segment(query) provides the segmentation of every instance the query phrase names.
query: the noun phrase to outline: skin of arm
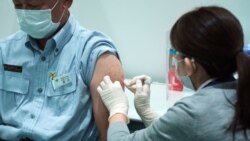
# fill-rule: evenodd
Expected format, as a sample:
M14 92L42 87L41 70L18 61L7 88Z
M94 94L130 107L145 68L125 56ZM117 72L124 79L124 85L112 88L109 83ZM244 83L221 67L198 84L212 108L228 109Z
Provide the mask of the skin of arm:
M116 80L121 82L120 83L124 89L123 79L124 81L124 76L123 69L121 63L118 58L114 55L110 53L105 53L99 57L96 63L93 75L93 77L90 84L90 90L93 106L93 112L96 124L100 134L100 141L106 141L107 139L108 120L109 115L108 111L104 105L99 94L97 90L97 88L105 75L109 75L112 81Z

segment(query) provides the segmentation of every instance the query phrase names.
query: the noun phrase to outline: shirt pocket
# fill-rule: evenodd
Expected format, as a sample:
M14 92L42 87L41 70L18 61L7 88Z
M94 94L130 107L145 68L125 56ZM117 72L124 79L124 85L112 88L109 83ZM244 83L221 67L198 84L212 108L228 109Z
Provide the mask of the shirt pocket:
M47 92L47 96L49 97L53 97L66 95L71 93L75 91L76 89L76 74L72 73L67 74L69 75L71 81L69 81L71 82L67 84L60 87L56 89L54 89L52 84L51 79L49 85L49 90L50 90L48 94Z
M52 84L51 80L50 80L48 88L49 88L47 94L46 92L47 98L47 105L49 109L52 109L49 111L54 111L50 114L55 115L57 115L58 116L62 114L68 114L72 112L73 102L73 101L76 96L76 87L77 83L76 74L74 73L69 73L69 76L71 80L71 82L56 89L54 89Z
M13 76L7 75L1 75L0 73L0 82L1 80L0 87L0 91L1 103L7 108L12 108L13 106L17 106L17 107L21 105L24 101L27 96L27 95L29 91L29 83L30 83L28 79L26 78Z

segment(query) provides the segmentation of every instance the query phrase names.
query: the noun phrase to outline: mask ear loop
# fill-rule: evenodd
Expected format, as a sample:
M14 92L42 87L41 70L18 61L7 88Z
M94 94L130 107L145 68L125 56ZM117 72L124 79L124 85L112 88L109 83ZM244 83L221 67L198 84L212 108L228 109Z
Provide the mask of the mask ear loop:
M59 1L60 0L57 0L57 1L51 9L52 12L53 10L57 5Z
M196 70L196 66L194 62L195 62L195 59L194 58L184 57L184 60L183 58L186 67L189 67L185 69L187 69L187 76L190 76L191 68L193 72Z
M193 58L191 58L191 62L194 69L195 71L197 67L196 68L195 59Z
M61 21L63 17L65 12L65 8L64 8L63 12L58 22L62 22Z
M59 20L58 19L58 23L60 23L64 15L65 11L65 6L62 14ZM57 1L51 9L51 11L53 11L55 7L56 7L59 1L60 0L57 0Z

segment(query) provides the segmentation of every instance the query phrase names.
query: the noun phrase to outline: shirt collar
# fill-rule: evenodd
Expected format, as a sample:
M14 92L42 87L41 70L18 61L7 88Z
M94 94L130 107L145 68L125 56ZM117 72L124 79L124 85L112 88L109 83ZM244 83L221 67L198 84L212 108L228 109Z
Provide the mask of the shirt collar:
M57 54L65 45L71 38L73 35L76 25L76 22L75 24L74 19L72 15L70 14L69 18L65 25L64 26L53 38L54 42L55 40L56 46L55 53Z
M31 49L32 48L38 50L39 50L39 49L36 42L31 36L27 35L26 39L25 46Z
M215 85L221 83L230 82L231 81L235 81L235 78L232 76L226 76L228 77L213 78L209 79L202 84L197 90L198 91L208 86Z
M57 31L59 32L53 36L50 40L53 40L55 43L55 53L57 54L71 38L73 35L76 25L75 21L74 23L74 18L70 13L70 15L66 23L60 30L61 31ZM34 39L28 35L26 39L25 46L29 48L33 48L37 50L39 50L39 49L35 40L36 39Z
M212 78L205 81L205 82L201 84L197 90L198 91L199 91L205 87L211 82L215 80L217 78Z

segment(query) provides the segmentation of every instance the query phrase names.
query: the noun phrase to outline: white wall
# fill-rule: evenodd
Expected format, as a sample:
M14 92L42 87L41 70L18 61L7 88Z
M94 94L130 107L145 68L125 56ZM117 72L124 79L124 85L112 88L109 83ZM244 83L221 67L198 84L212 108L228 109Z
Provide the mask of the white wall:
M125 0L74 0L73 6L70 8L72 13L84 27L95 30L101 31L110 36L114 41L117 46L124 67L125 73L127 78L140 74L147 74L153 77L154 81L166 82L167 60L166 50L168 42L167 38L169 31L176 20L184 13L198 6L205 5L218 5L226 7L234 13L241 22L245 33L245 42L250 44L250 26L248 26L250 22L249 14L249 9L250 1L248 0L201 0ZM0 25L1 28L0 37L1 38L15 32L18 28L16 21L15 15L11 0L0 0L0 16L1 20Z

